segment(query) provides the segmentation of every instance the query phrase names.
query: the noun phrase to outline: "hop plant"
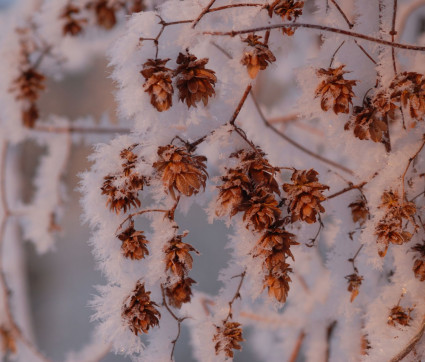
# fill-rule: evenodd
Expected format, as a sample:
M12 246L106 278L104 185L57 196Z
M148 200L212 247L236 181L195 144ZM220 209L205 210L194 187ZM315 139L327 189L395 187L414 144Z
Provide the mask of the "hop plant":
M261 37L251 34L247 38L242 41L247 43L249 47L243 54L241 61L241 63L247 67L248 74L252 79L256 78L259 71L267 68L268 64L277 60L266 44L260 41Z

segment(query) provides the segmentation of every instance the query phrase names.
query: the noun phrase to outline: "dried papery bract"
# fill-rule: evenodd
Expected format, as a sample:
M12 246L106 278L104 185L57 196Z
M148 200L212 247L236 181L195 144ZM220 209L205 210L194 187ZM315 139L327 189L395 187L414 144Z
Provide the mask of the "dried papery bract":
M402 326L409 326L409 323L412 319L410 315L414 308L405 308L399 305L395 305L390 311L387 322L390 326L396 327L397 325Z
M208 174L206 170L206 157L192 154L184 147L178 147L171 145L159 147L157 152L160 159L153 165L162 181L165 188L175 200L177 198L176 191L186 196L191 196L198 193L201 188L205 189L206 181Z
M110 4L109 0L94 0L96 1L91 1L85 6L89 9L93 10L95 13L97 25L98 25L108 30L113 28L117 24L116 12L123 6L117 2L114 4Z
M421 282L425 281L425 241L423 241L422 244L417 244L410 249L415 252L417 253L414 257L414 263L413 268L412 268L416 278L420 280Z
M364 278L357 273L353 273L353 274L348 275L345 277L348 283L348 287L347 289L350 293L351 291L351 296L350 301L353 302L358 295L359 293L359 288L361 285Z
M393 90L390 97L396 102L400 102L403 108L408 109L410 116L414 119L419 120L423 120L425 113L425 76L421 74L413 72L403 72L397 76L391 84L389 89Z
M64 19L65 23L63 27L63 34L65 35L76 36L83 32L83 26L88 20L77 15L80 14L81 10L79 7L71 3L68 3L63 10L60 18Z
M352 217L354 223L359 222L360 226L361 224L362 226L369 217L369 210L367 206L366 202L364 199L360 199L348 205L351 209Z
M416 212L416 207L414 203L410 202L403 202L398 195L398 193L390 190L383 193L381 200L382 202L380 208L384 209L386 213L376 226L375 231L375 236L377 234L378 252L381 257L385 256L390 243L399 245L408 242L412 237L411 233L404 229L403 225L403 221L409 220L414 225L416 225L412 217Z
M275 0L272 4L268 6L269 16L271 17L273 12L282 18L282 20L295 21L298 17L302 15L304 5L304 1L288 0Z
M352 105L352 99L355 95L352 89L352 87L356 85L357 81L344 79L344 74L349 73L344 70L345 65L342 65L336 68L320 69L316 72L321 81L315 92L315 96L321 98L321 107L323 111L333 110L335 114L342 113L349 113L349 106Z
M109 175L104 178L104 182L101 188L102 194L108 196L106 204L110 209L118 214L122 211L125 212L132 207L140 207L141 203L138 197L138 193L145 185L149 185L149 178L145 177L134 171L138 157L133 151L135 144L126 149L122 150L120 156L124 161L121 172L113 175Z
M148 92L151 97L151 104L160 112L167 110L172 106L172 98L173 94L172 77L173 73L172 70L164 66L170 59L149 59L143 66L143 70L141 72L146 81L143 86L146 92Z
M322 192L325 190L329 189L329 187L318 182L318 172L312 169L308 170L295 170L292 175L291 179L293 183L291 184L287 183L283 184L283 189L287 194L287 198L289 203L288 207L288 211L291 215L291 221L294 222L299 220L304 221L310 224L316 222L317 218L317 214L325 212L324 208L320 203L326 199Z
M168 298L170 305L176 308L181 309L182 304L191 302L192 292L192 288L191 290L192 284L196 284L196 281L189 277L182 277L180 280L167 286L165 289L166 294Z
M243 41L248 44L249 47L244 51L241 63L247 67L248 74L252 79L256 78L259 71L267 68L268 64L276 61L276 59L272 52L269 50L268 45L260 41L261 37L253 34L249 34Z
M8 329L2 326L0 326L0 338L1 342L2 350L4 354L9 354L7 353L15 354L17 351L16 341L11 331Z
M144 232L135 230L134 226L134 222L132 219L128 227L118 235L118 239L122 241L121 249L124 257L134 260L138 260L143 259L146 255L150 255L147 246L149 242L145 237Z
M150 296L151 292L145 290L144 284L137 282L136 286L132 294L127 299L123 306L122 313L122 317L125 322L133 333L136 335L143 333L148 333L149 329L159 325L159 320L161 315L157 308L158 306L156 303L150 300Z
M217 331L213 338L213 342L215 342L215 347L216 355L223 354L226 356L224 357L233 358L234 356L234 350L241 350L242 348L240 342L244 341L243 337L242 332L241 324L236 322L230 321L226 321L220 326L216 326Z
M204 106L207 106L209 97L215 96L215 91L214 89L217 79L214 71L205 67L209 60L208 58L197 59L197 57L192 54L188 53L187 54L179 53L177 60L178 67L175 72L176 78L176 85L179 91L179 98L182 102L186 102L188 107L197 107L197 103L201 101L203 102Z

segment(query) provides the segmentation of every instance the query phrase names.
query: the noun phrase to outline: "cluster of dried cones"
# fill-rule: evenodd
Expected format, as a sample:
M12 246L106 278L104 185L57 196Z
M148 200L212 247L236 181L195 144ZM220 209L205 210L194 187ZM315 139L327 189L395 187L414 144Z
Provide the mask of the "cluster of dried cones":
M94 0L88 2L85 7L85 10L93 11L95 16L97 25L108 30L113 28L117 22L117 13L120 11L125 11L127 15L128 15L142 11L144 8L143 0L120 0L116 1L104 0ZM69 2L64 8L60 16L61 19L64 19L63 32L64 35L77 36L83 32L84 26L87 22L87 18L81 15L83 9L82 9L75 4Z
M411 240L412 234L404 229L403 221L409 220L413 225L416 225L413 216L416 212L416 207L414 203L401 200L397 192L390 191L385 191L381 198L382 202L380 206L386 212L384 216L378 223L375 230L375 236L377 234L378 252L381 257L385 256L390 243L399 245L406 243Z
M171 59L150 59L144 64L141 73L145 79L144 87L146 92L151 96L151 104L160 112L168 110L172 105L172 98L174 91L172 84L172 77L176 77L176 86L179 92L178 96L181 101L186 103L188 107L197 107L197 103L201 101L206 107L209 98L215 95L214 87L217 79L213 70L204 67L209 62L208 58L197 59L197 57L189 53L186 54L180 53L177 58L176 62L178 66L174 71L164 65Z
M284 229L285 222L276 196L280 196L280 190L274 175L280 170L272 167L261 151L254 152L242 150L231 156L238 159L237 167L229 169L221 179L223 183L219 188L218 206L215 213L219 216L230 215L231 217L240 212L243 213L243 219L247 228L261 235L252 253L253 257L261 257L263 261L263 267L265 271L264 286L268 288L269 295L281 303L285 302L289 289L290 278L289 274L292 270L286 260L289 256L294 259L289 247L299 244L295 241L295 236ZM320 203L326 198L321 194L327 187L317 182L317 172L310 170L308 171L294 171L292 178L294 184L284 184L283 188L288 194L288 211L290 212L292 221L302 220L311 223L316 221L316 213L325 211Z

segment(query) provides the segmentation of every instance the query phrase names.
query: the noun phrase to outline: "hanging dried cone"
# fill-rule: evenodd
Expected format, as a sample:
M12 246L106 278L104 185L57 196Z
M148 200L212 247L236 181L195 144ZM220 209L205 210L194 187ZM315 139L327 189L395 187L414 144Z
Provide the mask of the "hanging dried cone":
M180 53L176 61L179 66L178 67L175 72L177 79L176 85L179 91L179 99L187 104L188 108L192 106L197 108L196 104L202 100L204 106L207 106L209 97L212 97L215 93L214 87L217 79L213 70L204 68L210 59L204 58L197 60L197 57L189 53L186 54Z
M132 3L131 7L129 10L129 14L141 12L141 11L145 10L144 0L133 0Z
M409 316L413 310L413 308L410 308L406 309L398 305L395 305L391 310L389 314L387 323L390 325L395 327L397 323L398 324L404 326L409 326L409 322L413 319Z
M169 242L164 249L165 257L166 271L169 271L175 275L183 278L192 267L193 259L190 252L194 252L199 254L195 248L189 244L181 241L184 235L178 235Z
M322 193L323 190L329 189L329 187L318 182L318 172L312 169L308 170L295 170L291 178L293 184L289 184L287 183L283 184L283 190L287 192L289 201L288 210L291 214L291 221L294 222L300 220L310 223L315 223L317 214L319 212L323 213L325 210L321 204L326 198Z
M150 255L146 245L150 242L145 238L143 231L136 231L134 228L134 222L132 219L128 228L118 235L118 239L122 241L121 249L124 257L134 260L139 260L143 259L146 255Z
M416 278L420 280L421 282L425 281L425 242L421 243L423 244L417 244L413 247L410 249L419 253L415 257L413 268L413 272L414 272Z
M149 59L143 66L141 73L144 77L146 81L143 86L145 90L151 97L151 104L160 112L167 110L172 106L172 96L174 91L172 84L172 70L164 66L171 59Z
M176 308L181 309L182 304L190 302L192 294L191 285L197 282L189 277L184 277L177 282L166 287L165 291L169 301L170 305Z
M369 217L369 210L366 203L364 199L360 199L348 205L351 209L352 217L354 223L359 222L360 226L361 224L362 226Z
M347 291L351 292L351 297L350 302L353 302L358 295L359 293L359 288L361 285L364 278L356 273L355 273L348 275L344 278L347 279L348 285Z
M423 120L425 113L425 76L421 74L413 72L404 72L397 75L397 76L391 84L390 87L393 91L391 95L391 99L397 102L400 102L403 107L408 109L411 117L417 120Z
M268 64L276 61L275 55L271 52L266 44L260 41L261 36L257 36L253 34L249 34L243 41L247 43L249 47L243 54L241 61L242 64L246 66L249 76L253 79L257 76L258 72L267 68Z
M375 229L375 235L377 235L378 252L381 257L385 256L390 243L394 244L399 245L406 243L412 238L412 234L406 231L402 231L402 225L400 221L395 219L391 216L390 217L382 219L377 225Z
M349 113L349 105L352 104L352 99L355 95L351 88L356 85L357 81L355 80L348 80L344 79L344 74L349 73L344 70L345 65L336 68L320 69L316 72L318 76L322 81L316 89L315 94L316 97L321 97L321 107L323 111L327 111L332 108L335 114L342 113Z
M264 281L264 288L267 287L268 289L268 293L269 297L274 297L279 303L285 303L290 288L288 284L292 281L288 274L293 270L288 266L290 265L285 263L282 265L280 265L279 273L276 274L270 273L267 275Z
M213 338L213 342L216 342L215 347L216 355L223 353L229 358L233 358L234 354L234 350L242 350L240 343L244 341L243 337L242 332L241 324L236 322L227 322L223 322L223 324L221 327L216 326L217 331Z
M136 335L139 333L148 333L149 329L159 325L159 320L161 316L160 312L156 308L158 305L154 302L150 300L150 292L145 291L145 286L139 282L137 282L136 287L131 296L128 297L127 302L123 305L122 314L122 318L128 325L131 331Z
M278 202L273 195L261 190L256 194L253 194L248 202L246 206L246 210L243 216L243 220L246 222L246 226L248 229L251 228L256 231L262 231L269 228L280 218L281 212L278 206Z
M293 234L288 232L284 229L280 227L276 227L268 230L264 233L258 241L254 249L254 257L263 256L269 256L273 252L274 248L280 250L284 253L285 257L291 257L294 261L294 257L290 249L291 246L295 245L299 245L299 243L295 241L297 237Z
M33 67L21 72L18 78L15 79L13 86L11 90L17 93L17 99L24 100L28 101L32 103L38 100L40 96L40 92L45 89L45 76L37 71Z
M183 147L178 148L172 145L158 147L158 152L159 160L153 164L153 166L159 174L165 187L174 199L176 199L175 191L176 191L186 196L191 196L198 193L201 188L205 189L208 174L206 170L206 157L191 154Z
M80 13L80 8L74 5L69 3L65 7L60 17L60 18L65 19L65 23L63 27L63 34L66 35L76 36L83 32L83 24L88 21L85 19L78 19L74 16Z
M117 21L116 16L116 12L120 6L110 5L108 0L98 0L87 3L86 7L90 9L94 9L96 17L97 24L102 27L108 30L113 28L116 24Z
M12 332L8 329L2 326L0 326L0 336L3 354L6 355L9 353L15 354L17 352L16 341L12 334Z
M302 15L304 5L304 1L286 0L275 0L268 8L269 16L271 17L273 12L278 16L282 17L282 20L286 20L290 21L295 20Z

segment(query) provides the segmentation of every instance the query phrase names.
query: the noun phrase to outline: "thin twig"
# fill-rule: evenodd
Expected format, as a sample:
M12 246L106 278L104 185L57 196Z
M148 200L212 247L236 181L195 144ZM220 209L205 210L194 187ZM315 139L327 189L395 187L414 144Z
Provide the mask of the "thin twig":
M397 33L395 29L396 24L397 8L397 0L394 0L393 3L393 8L392 27L390 33L392 41L393 42L395 42L395 36ZM397 68L395 56L395 50L396 49L392 48L392 55L393 67L395 75L397 75Z
M304 340L306 335L304 331L302 331L300 332L293 350L289 359L288 362L296 362Z
M224 325L229 319L232 319L232 313L233 303L234 303L236 299L241 298L240 291L244 281L244 279L246 275L246 269L244 272L239 275L233 277L233 278L240 277L240 281L238 285L237 289L233 297L229 303L229 309L228 314L224 321L223 320Z
M334 33L356 38L375 43L386 46L408 50L419 51L425 51L425 46L420 46L400 43L388 41L363 34L332 27L317 24L299 23L287 23L283 24L278 24L259 27L240 30L224 31L206 31L201 34L216 36L229 36L233 37L237 35L270 30L274 29L291 28L303 28L312 29Z
M130 129L124 128L114 128L92 127L76 127L72 126L66 127L62 127L50 126L38 124L30 131L53 133L70 133L93 134L105 134L126 133L130 133Z
M116 231L117 234L122 228L125 223L129 220L133 219L133 217L144 214L144 213L153 212L162 212L166 213L171 211L170 210L158 209L144 209L146 210L141 210L130 214L121 222Z
M344 12L335 0L331 0L331 1L340 13L346 22L350 29L354 26L353 23L350 22L348 18Z
M343 41L338 47L333 54L330 62L329 68L331 68L336 55L342 46L344 45L345 41Z
M195 20L192 25L192 28L193 30L202 18L209 10L215 2L217 0L211 0Z
M356 185L352 184L351 184L347 187L331 195L326 197L326 200L328 200L338 196L354 189L360 189L368 183L367 180Z
M355 273L358 273L358 270L356 266L355 265L355 261L357 257L362 249L364 245L361 245L353 257L348 259L349 262L352 263L353 269Z
M352 175L354 175L354 172L346 167L326 158L315 153L309 150L300 144L296 142L275 127L267 120L262 111L253 93L251 93L251 96L258 112L265 126L269 128L275 133L295 147L307 154L331 166L339 169Z
M423 136L423 141L420 146L419 148L413 156L409 158L408 163L402 175L402 194L403 200L406 200L407 202L407 198L405 192L405 177L409 168L411 164L416 158L425 146L425 133Z

